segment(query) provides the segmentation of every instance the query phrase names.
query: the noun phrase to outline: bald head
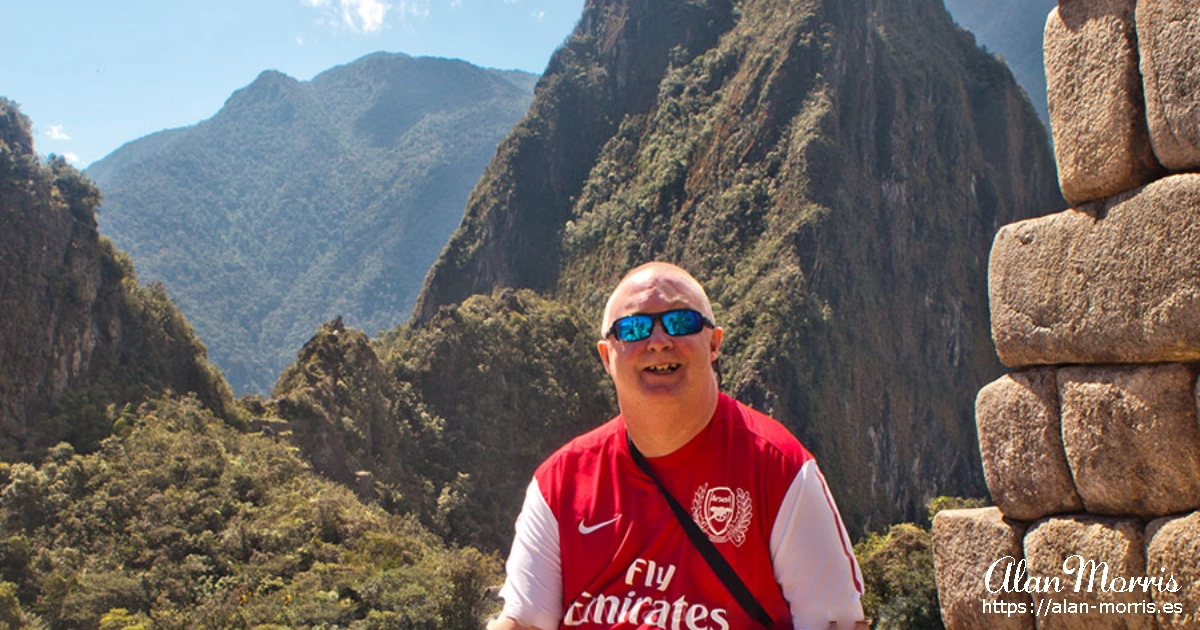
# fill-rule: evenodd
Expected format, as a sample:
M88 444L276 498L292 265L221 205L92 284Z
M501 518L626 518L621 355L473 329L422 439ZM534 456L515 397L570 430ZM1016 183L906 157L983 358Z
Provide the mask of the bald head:
M712 418L719 396L719 380L715 366L724 331L711 323L713 316L711 304L703 288L690 273L675 265L655 261L633 269L621 281L608 299L597 346L600 357L615 386L619 406L631 440L650 458L673 452L697 434ZM710 320L698 330L684 334L672 335L660 318L654 318L646 337L628 341L606 336L615 319L635 314L654 315L684 309L696 310Z
M634 313L622 311L639 296L651 292L656 292L664 298L676 304L676 308L692 308L706 316L711 321L715 321L710 301L705 291L698 281L688 272L682 268L666 262L650 262L639 266L628 272L611 294L606 304L600 332L601 338L606 335L615 319Z

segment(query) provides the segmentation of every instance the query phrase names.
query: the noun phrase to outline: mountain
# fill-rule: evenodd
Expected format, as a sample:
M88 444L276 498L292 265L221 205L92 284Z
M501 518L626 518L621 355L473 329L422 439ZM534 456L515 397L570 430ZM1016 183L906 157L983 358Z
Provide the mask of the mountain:
M995 2L984 0L945 0L946 8L958 23L972 32L980 45L1003 58L1028 96L1043 123L1049 126L1046 92L1047 88L1043 56L1043 35L1047 17L1057 4L1057 0L1011 0L1007 2Z
M614 408L612 397L605 387L605 375L594 352L594 331L587 318L568 305L548 300L528 290L502 290L493 295L479 295L443 309L427 325L414 329L402 325L374 343L337 321L326 324L300 352L300 359L284 373L272 399L266 402L316 469L329 478L352 483L361 496L422 517L422 522L449 541L490 551L506 550L511 540L512 526L532 470L544 455L595 422L596 414Z
M460 219L468 193L502 137L527 109L536 77L527 73L480 69L461 61L378 53L322 73L305 83L270 70L231 96L217 115L194 126L162 132L128 143L86 170L103 192L100 229L132 257L143 279L162 282L196 329L236 392L267 393L295 352L322 322L341 315L349 325L373 332L390 328L405 319L419 290L421 278Z
M207 407L222 417L232 418L232 399L224 381L207 361L205 349L159 284L142 285L134 278L131 260L99 235L93 211L100 195L94 186L60 158L43 164L34 153L29 121L12 102L0 98L0 287L0 414L0 458L9 461L38 457L58 441L69 441L82 451L91 450L108 434L115 419L113 408L137 404L168 389L181 394L194 393Z
M939 494L984 496L973 418L974 395L1001 372L989 334L985 268L992 237L1000 225L1063 207L1046 131L1008 69L958 27L938 0L683 1L591 0L572 36L549 62L528 114L501 144L470 199L463 220L426 278L410 330L443 329L446 309L505 288L525 288L588 317L583 329L595 331L605 297L627 269L649 259L679 262L707 286L725 335L722 388L785 422L820 460L850 527L857 532L922 515L925 501ZM430 405L450 430L479 420ZM614 409L584 408L594 425ZM580 414L567 410L562 424L579 424ZM395 347L419 351L398 333ZM553 333L530 327L525 340Z
M161 285L140 285L128 257L98 235L94 212L100 196L95 186L59 157L44 163L34 152L29 122L9 100L0 100L0 415L0 628L229 628L234 627L479 628L497 606L487 591L501 579L499 558L468 548L447 545L412 514L383 510L390 497L368 503L312 468L319 457L300 450L288 436L287 423L252 398L237 402ZM406 419L392 416L376 435L395 468L413 468L407 456L416 445ZM395 495L420 495L420 480L390 486ZM297 394L310 396L322 382Z

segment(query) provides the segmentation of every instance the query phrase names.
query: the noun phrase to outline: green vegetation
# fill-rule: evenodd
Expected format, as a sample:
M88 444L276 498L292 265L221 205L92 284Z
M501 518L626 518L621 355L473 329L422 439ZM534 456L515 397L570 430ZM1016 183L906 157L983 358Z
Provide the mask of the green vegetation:
M408 383L420 394L427 415L419 428L420 472L438 489L432 526L456 543L506 552L511 542L512 526L537 463L553 450L616 413L615 401L595 348L599 321L524 290L472 297L460 305L444 308L429 324L418 329L399 329L380 342L388 367L399 382Z
M285 433L319 473L349 486L364 500L377 503L392 512L419 515L426 524L438 523L437 500L442 488L430 480L428 449L436 449L437 428L443 425L441 419L432 416L410 383L398 382L380 360L365 334L344 327L339 319L322 327L300 352L297 362L284 373L272 399L263 404L260 415L276 415L263 428Z
M859 560L865 583L864 608L867 617L873 620L873 627L882 630L940 630L944 627L941 620L935 580L932 546L932 535L928 525L922 526L911 523L901 523L892 526L882 533L871 533L855 544L854 553ZM929 524L938 511L945 509L960 509L983 506L983 501L979 499L939 496L927 502Z
M472 549L449 548L409 517L395 516L359 502L347 488L316 476L286 441L235 431L193 399L150 401L126 419L125 435L106 438L97 452L82 456L66 443L54 447L41 465L4 464L0 502L0 619L38 620L52 628L103 628L137 626L160 629L197 627L477 628L494 607L484 591L500 581L500 561Z
M66 439L82 452L90 451L108 433L115 418L112 409L138 403L168 390L184 394L192 392L219 416L232 423L239 422L226 384L206 360L206 351L160 285L142 286L136 281L129 258L98 236L94 212L101 195L94 185L62 159L52 155L44 164L34 153L29 122L10 101L0 98L0 229L0 265L8 282L0 284L0 303L6 306L0 329L0 393L0 456L10 461L25 458L39 459L45 448Z
M374 354L362 333L331 328L287 381L291 398L234 402L221 376L208 364L203 348L160 284L139 285L129 260L97 235L94 217L97 189L63 161L53 157L44 163L34 155L29 122L8 100L0 99L0 275L0 302L7 306L0 328L0 445L0 628L478 628L497 605L487 594L501 580L498 556L447 544L419 522L421 499L434 492L416 484L415 457L402 457L403 466L379 468L402 482L354 487L368 502L313 469L322 452L318 431L293 431L274 409L307 410L292 422L300 429L335 420L348 438L346 452L372 464L415 448L412 437L398 431L407 408L389 407L376 415L357 395L382 369L326 375L321 369L355 365ZM373 438L383 451L371 452L364 437ZM346 349L326 342L342 333ZM358 419L379 421L377 426L354 426ZM417 509L402 503L409 492Z
M865 591L863 603L866 616L874 621L873 627L881 629L926 630L941 630L943 626L940 616L934 574L931 533L927 530L910 523L892 525L884 534L872 533L856 544L854 550L863 574Z
M527 109L535 76L522 73L480 69L460 61L378 53L323 73L304 83L270 70L233 95L215 117L188 128L166 131L130 143L87 169L105 194L100 220L103 232L131 254L142 277L162 283L208 345L213 358L237 393L268 394L285 366L319 323L341 315L353 326L371 333L390 328L407 318L426 271L460 219L467 196L501 138Z

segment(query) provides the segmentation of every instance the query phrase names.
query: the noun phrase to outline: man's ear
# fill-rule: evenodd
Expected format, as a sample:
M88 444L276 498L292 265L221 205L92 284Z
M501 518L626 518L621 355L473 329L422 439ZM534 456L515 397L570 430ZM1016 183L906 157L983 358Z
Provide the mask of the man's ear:
M607 373L612 377L612 373L610 367L610 363L609 344L607 339L602 339L597 342L597 350L603 365Z
M723 337L723 329L719 327L713 327L710 339L710 361L715 361L719 354L719 350Z

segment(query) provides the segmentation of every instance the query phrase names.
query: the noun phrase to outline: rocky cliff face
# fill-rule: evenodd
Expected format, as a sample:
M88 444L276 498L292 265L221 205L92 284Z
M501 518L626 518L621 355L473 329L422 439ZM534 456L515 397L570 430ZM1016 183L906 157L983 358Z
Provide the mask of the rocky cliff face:
M194 392L217 413L228 412L229 391L205 360L205 351L159 287L141 288L133 277L131 262L99 237L94 212L100 193L60 158L44 164L34 154L29 122L9 101L0 98L0 270L0 428L6 461L29 455L62 439L83 450L108 433L114 419L106 405L134 402L157 391Z
M657 2L589 1L576 32L549 64L529 114L504 143L473 194L464 221L429 274L414 316L428 322L440 307L501 286L533 287L598 317L604 297L627 268L649 259L667 259L688 267L709 289L726 334L724 388L786 422L820 459L852 529L916 516L932 494L981 494L984 490L972 420L973 393L1002 371L989 338L986 287L987 250L998 226L1062 205L1045 131L1008 71L953 24L939 1Z
M642 115L654 108L661 79L672 60L689 59L714 45L733 20L732 5L728 0L707 2L632 0L601 0L585 4L584 13L569 41L554 54L535 92L535 100L526 116L502 143L468 201L465 217L427 277L414 313L420 321L430 319L440 305L458 302L475 293L489 293L494 287L520 286L543 290L553 288L558 280L561 231L599 153L627 117Z

